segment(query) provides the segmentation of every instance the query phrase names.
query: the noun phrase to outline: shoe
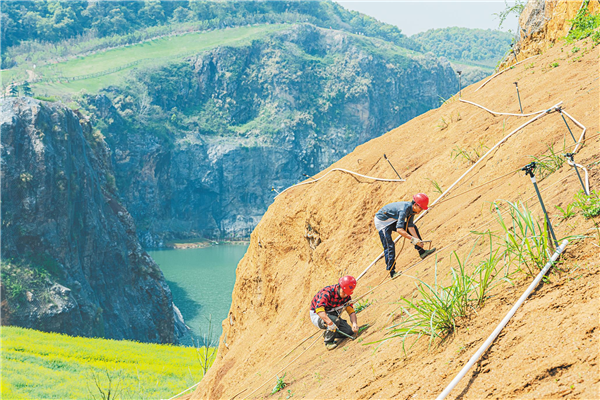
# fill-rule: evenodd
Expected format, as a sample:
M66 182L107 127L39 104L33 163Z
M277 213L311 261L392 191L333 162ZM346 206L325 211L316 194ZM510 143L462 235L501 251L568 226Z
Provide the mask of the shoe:
M338 342L334 342L336 341L327 343L325 343L326 348L327 350L331 350L335 349L338 345Z
M393 274L391 274L391 278L393 279L401 275L403 273L401 272L395 272L395 270Z
M397 274L396 273L395 269L393 269L389 271L390 273L390 277L393 278L395 278L393 277Z
M421 259L425 259L428 256L436 251L436 248L433 248L429 250L424 250L421 254L420 252L420 257Z

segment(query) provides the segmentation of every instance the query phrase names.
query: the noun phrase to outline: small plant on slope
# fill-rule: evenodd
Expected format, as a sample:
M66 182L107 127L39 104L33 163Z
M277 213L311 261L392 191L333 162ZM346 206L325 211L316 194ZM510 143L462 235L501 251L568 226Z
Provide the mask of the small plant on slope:
M277 379L276 384L273 389L271 393L272 394L274 394L278 392L287 386L287 385L284 381L284 380L286 373L284 373L282 377L277 376Z
M443 190L438 182L433 180L430 180L434 188L434 191L441 194L443 193Z
M576 208L579 209L583 216L587 219L600 215L600 191L596 190L591 192L590 196L586 196L583 191L579 191L575 196L575 201L572 205Z
M489 148L482 143L481 141L478 145L469 149L463 149L457 146L452 150L451 155L452 159L456 159L460 157L466 161L472 164L476 163L479 159L484 153L484 149Z
M506 269L503 275L500 279L499 276L501 271L498 265L502 257L500 253L500 248L493 250L493 237L490 231L482 234L488 236L490 251L488 257L480 261L473 275L474 290L477 307L482 307L487 299L489 292L503 281L510 282L507 276L508 272Z
M204 376L212 364L216 355L217 348L216 347L217 344L213 335L212 322L212 314L207 318L208 324L208 330L203 335L201 331L202 336L197 340L192 340L196 349L196 356L202 370L202 376Z
M354 308L356 313L358 313L362 311L368 307L373 303L369 301L369 300L365 298L366 299L360 300L355 304Z
M544 219L544 224L540 224L528 208L527 206L520 203L513 203L506 201L509 208L509 217L506 221L500 211L500 206L498 202L493 202L492 207L496 210L497 216L497 220L502 229L501 235L499 237L503 251L503 257L507 265L515 264L518 272L524 266L528 275L534 275L541 270L548 260L550 246L548 230Z
M559 206L555 206L555 208L561 212L561 216L560 217L564 220L568 219L576 215L576 213L574 209L576 204L572 203L567 205L565 209Z
M419 279L416 286L420 299L416 300L403 298L404 305L402 309L405 316L401 322L388 328L388 335L383 341L398 337L402 340L403 349L406 353L405 343L410 336L416 336L413 346L422 336L430 336L429 345L437 338L442 338L455 330L457 319L466 316L470 307L470 296L474 289L473 277L466 272L466 266L474 247L463 262L455 251L453 254L459 264L457 269L451 268L452 283L448 286L438 285L437 276L437 258L435 264L434 284L430 285Z
M552 145L547 145L548 153L538 157L532 156L529 157L536 163L537 174L540 180L544 179L562 167L565 161L565 159L562 155L555 152Z

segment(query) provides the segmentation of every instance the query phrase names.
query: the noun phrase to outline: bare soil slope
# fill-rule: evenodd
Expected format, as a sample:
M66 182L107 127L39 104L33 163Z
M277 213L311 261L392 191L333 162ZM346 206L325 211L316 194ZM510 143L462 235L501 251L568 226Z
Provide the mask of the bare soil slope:
M451 153L455 149L489 148L532 117L497 116L455 99L360 147L333 166L376 177L396 178L383 156L384 152L407 182L399 183L379 182L336 171L316 183L292 188L278 197L252 234L250 248L238 268L230 316L224 322L217 360L191 398L316 398L433 398L441 392L496 326L533 278L522 275L515 277L514 285L499 286L482 309L459 321L457 332L429 348L423 339L404 355L401 340L393 339L380 346L364 344L384 337L388 327L400 318L399 299L416 295L414 276L433 283L435 257L416 265L405 275L390 282L382 259L359 281L354 298L385 282L366 297L374 303L358 315L359 324L371 324L358 340L328 352L314 336L285 357L283 356L316 331L308 317L309 303L316 292L345 274L359 275L382 250L373 222L374 213L388 202L410 200L415 192L425 192L436 199L431 180L446 189L472 165ZM599 398L598 349L598 272L600 257L598 236L569 244L558 270L533 293L478 364L449 396L455 398L511 397L528 398ZM493 200L526 200L538 217L542 216L530 179L520 172L476 189L482 184L521 167L547 151L547 144L559 151L574 144L559 113L553 112L516 133L476 168L418 223L421 233L442 251L438 252L438 279L448 280L451 251L466 254L474 242L469 230L499 229L489 206ZM598 51L589 40L567 45L559 43L545 53L498 76L477 92L478 83L462 91L462 98L499 112L519 113L519 104L513 82L518 82L525 113L547 109L561 101L565 111L587 127L588 140L575 158L578 163L591 166L599 160L599 116ZM578 216L562 222L554 205L566 206L581 187L573 169L566 165L538 183L559 237L576 234L594 235L593 222ZM420 259L410 245L405 245L398 259L399 270L410 268ZM275 395L269 395L276 382L274 375L284 368L286 388ZM600 189L600 169L597 163L590 167L590 188ZM569 121L573 133L578 138L582 131Z

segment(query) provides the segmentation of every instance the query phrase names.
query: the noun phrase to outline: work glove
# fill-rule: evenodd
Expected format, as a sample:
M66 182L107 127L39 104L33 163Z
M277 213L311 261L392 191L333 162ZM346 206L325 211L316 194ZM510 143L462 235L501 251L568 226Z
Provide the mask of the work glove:
M329 325L327 325L327 330L333 332L335 332L337 329L336 325L333 323Z
M411 244L416 245L421 242L421 239L414 237L412 237L411 240Z

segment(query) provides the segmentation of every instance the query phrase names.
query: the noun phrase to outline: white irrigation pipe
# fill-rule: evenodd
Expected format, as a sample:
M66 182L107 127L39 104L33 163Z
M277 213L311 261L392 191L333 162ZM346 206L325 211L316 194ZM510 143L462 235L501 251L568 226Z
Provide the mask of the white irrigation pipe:
M428 207L432 207L448 193L452 189L471 171L492 152L514 134L525 127L555 109L562 104L562 101L531 119L511 132L498 142L489 150L459 178ZM358 276L357 280L364 276L369 269L384 255L384 251ZM425 215L427 214L428 210L425 210L420 216L416 218L414 222L416 222ZM399 236L394 241L395 244L402 236Z
M475 103L461 99L458 99L462 102L470 104L476 106L485 110L494 115L500 115L517 116L521 117L537 115L541 113L545 113L546 111L547 110L542 110L537 112L526 114L507 113L495 112Z
M580 168L584 170L585 174L585 188L584 188L586 192L585 194L588 196L590 195L589 183L588 172L586 168L582 165L574 163L567 159L567 163L571 166L575 168L579 167Z
M201 382L201 381L199 382L178 394L168 399L168 400L172 400L178 397L188 391L199 385Z
M576 146L573 151L573 153L577 153L577 151L579 147L582 143L586 132L586 127L581 124L565 111L561 109L561 114L563 114L567 116L572 121L583 130L583 131L578 142L577 142Z
M484 86L490 81L497 76L503 73L508 70L513 68L513 67L530 59L538 56L539 55L534 55L514 64L499 72L495 74L483 83L480 87L475 90L475 92L482 88Z
M404 182L406 179L388 179L372 177L360 174L355 172L340 168L334 168L329 171L321 177L316 179L312 178L314 180L299 183L291 186L287 188L274 197L276 198L283 193L288 190L295 187L303 185L308 184L314 183L326 177L330 173L334 171L340 171L365 178L370 179L377 181L394 182Z
M568 244L568 240L565 239L555 252L551 258L527 289L492 333L475 354L471 358L458 374L436 399L437 400L443 400L465 375L469 370L478 360L481 356L491 345L502 330L531 293L537 286L542 279Z
M470 104L483 109L494 115L524 116L528 116L537 115L541 113L547 112L544 110L533 113L527 114L523 114L503 113L492 111L487 108L473 102L467 101L468 100L459 99L459 101ZM583 129L583 131L580 137L579 141L577 141L573 153L577 153L578 148L583 142L585 135L586 131L586 127L581 124L566 112L562 110L559 111L566 116L578 126ZM589 180L588 173L587 169L583 166L578 164L573 163L567 159L567 163L571 166L580 168L584 170L585 174L585 184L586 194L589 195Z
M561 109L560 112L565 115L573 122L583 130L579 139L576 144L575 149L574 147L573 153L577 153L578 149L583 142L587 128L584 126L565 111ZM587 169L583 166L567 160L567 163L575 168L579 167L584 170L585 174L585 183L586 195L589 195L590 191L589 186L589 180L588 173Z

